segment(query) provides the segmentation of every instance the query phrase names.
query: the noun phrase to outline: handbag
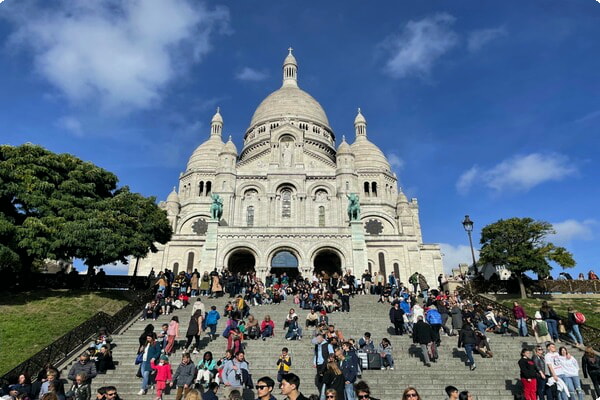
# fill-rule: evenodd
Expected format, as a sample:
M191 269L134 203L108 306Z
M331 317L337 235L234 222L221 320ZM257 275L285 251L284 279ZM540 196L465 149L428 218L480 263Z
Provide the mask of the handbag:
M558 332L561 334L566 334L567 332L565 327L561 320L560 322L559 320L558 328Z
M135 365L138 365L142 363L143 361L143 357L144 353L143 352L139 352L141 353L138 353L135 359Z

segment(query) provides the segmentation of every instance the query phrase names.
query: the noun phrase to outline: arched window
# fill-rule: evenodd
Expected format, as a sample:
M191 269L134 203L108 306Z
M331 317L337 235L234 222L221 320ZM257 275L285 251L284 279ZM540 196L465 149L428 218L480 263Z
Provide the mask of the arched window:
M393 266L394 273L396 278L399 279L400 279L399 263L394 263Z
M177 262L176 261L173 265L173 272L175 275L178 274L179 270L179 263Z
M324 206L320 206L319 209L319 216L318 214L319 222L319 227L325 227L325 208Z
M199 184L199 191L198 196L202 196L203 194L204 187L204 183L202 180Z
M212 185L210 181L207 181L206 184L206 194L207 196L211 194L211 187Z
M187 272L190 273L193 271L194 255L194 253L193 252L189 252L188 255L187 268Z
M248 206L247 209L247 225L248 227L252 227L254 224L254 206Z
M372 274L372 263L370 262L368 262L368 268L369 274Z
M366 196L369 196L369 182L364 182L364 192Z
M281 196L282 200L282 217L285 218L290 218L291 216L291 191L288 189L284 189L282 192Z
M346 191L349 191L349 182L347 181L346 180L345 185Z
M385 256L383 252L381 252L378 254L379 264L379 273L384 275L385 277Z
M372 182L371 187L371 192L373 196L377 196L377 184L376 182Z

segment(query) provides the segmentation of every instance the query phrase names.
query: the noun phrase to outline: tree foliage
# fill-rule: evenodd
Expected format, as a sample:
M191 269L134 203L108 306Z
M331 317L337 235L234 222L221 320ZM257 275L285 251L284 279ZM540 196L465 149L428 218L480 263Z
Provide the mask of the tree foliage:
M536 221L530 218L511 218L504 220L500 220L483 228L481 234L481 240L480 263L485 264L490 263L496 266L503 266L520 275L528 270L542 276L547 276L552 268L551 261L565 268L576 266L571 253L564 248L556 246L552 243L546 241L546 237L555 232L551 224L544 221Z
M155 242L164 243L170 240L172 232L165 212L156 205L153 197L147 198L129 191L128 187L117 188L118 179L115 175L89 162L85 162L70 154L56 154L36 145L26 144L21 146L0 146L0 268L29 269L35 264L46 259L68 259L72 257L83 259L88 266L97 266L116 261L126 262L126 256L143 257L150 251L156 252Z

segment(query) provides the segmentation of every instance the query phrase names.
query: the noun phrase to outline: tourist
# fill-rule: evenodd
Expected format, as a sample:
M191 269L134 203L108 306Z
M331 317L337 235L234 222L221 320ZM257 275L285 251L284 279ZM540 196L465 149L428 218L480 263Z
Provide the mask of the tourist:
M212 383L209 383L205 392L201 394L200 399L198 400L219 400L217 394L219 390L219 384L215 382L210 382ZM186 396L185 400L192 400L187 397ZM199 391L195 390L193 391L198 392L199 395L200 393Z
M427 298L429 289L430 287L426 280L426 279L423 275L419 273L418 276L418 281L421 292L422 297L425 299Z
M192 310L192 314L199 310L201 311L201 315L206 315L205 310L205 305L200 297L198 297L194 303Z
M200 280L199 291L201 296L207 296L209 292L210 288L210 277L208 273L208 271L204 271L204 272Z
M186 333L187 340L184 348L188 352L193 350L193 354L197 354L200 347L200 331L202 324L202 312L199 308L193 314L190 319ZM195 346L191 348L192 342L195 338Z
M335 389L331 388L330 389L326 389L324 397L327 400L339 400L338 392Z
M80 372L76 374L76 378L70 390L66 396L74 400L91 400L91 388L89 383L87 383L87 377L85 372Z
M266 315L261 323L261 336L263 341L267 339L266 338L274 336L274 330L275 328L274 321L272 321L269 315Z
M462 328L463 322L463 316L462 311L458 303L454 300L450 302L451 307L450 310L452 325L452 329L451 334L456 336Z
M396 335L402 335L404 332L404 310L400 308L400 303L394 303L389 312L390 321L394 327L394 331Z
M95 361L96 369L98 374L105 374L107 370L114 370L115 366L111 352L111 351L107 345L103 345L98 352L95 353Z
M535 311L535 318L532 322L532 329L535 335L536 343L540 343L549 342L552 340L550 336L547 322L542 319L541 311Z
M172 380L172 372L168 357L167 355L161 355L159 360L159 364L156 364L154 358L150 362L151 368L156 371L155 381L156 395L156 400L162 399L163 392L167 386Z
M299 325L298 320L298 316L295 316L293 320L289 323L287 332L285 336L286 340L301 340L302 336L302 329Z
M173 376L173 382L171 382L171 387L176 385L177 389L175 400L181 400L182 396L187 396L188 392L192 389L193 384L196 377L196 369L192 361L189 353L184 353L182 356L182 360Z
M592 269L588 273L588 279L591 280L595 280L595 281L599 280L599 278Z
M294 308L291 308L286 316L286 321L285 319L283 328L287 328L291 321L292 322L294 318L294 317L298 317L298 314L296 313Z
M258 400L276 400L272 393L274 388L275 382L269 377L265 376L260 378L255 386L257 392L257 396Z
M222 379L221 379L224 367L229 361L233 360L234 356L234 353L229 349L227 349L224 354L224 355L221 359L217 361L217 373L215 377L215 381L218 383L222 382Z
M528 334L526 319L527 318L526 313L522 306L518 302L514 302L512 310L514 316L516 320L519 333L520 336L527 336Z
M344 377L344 384L345 400L355 400L354 389L354 383L355 383L360 370L358 357L356 353L349 342L344 342L341 348L335 349L335 354L338 361Z
M375 350L375 345L372 339L371 338L371 333L366 331L361 339L359 339L358 346L359 344L359 349L366 352L374 352Z
M138 394L142 395L146 394L150 381L150 377L152 369L151 365L151 361L159 358L161 354L161 349L160 344L156 341L156 337L154 333L149 333L146 337L146 343L140 351L143 355L142 358L142 362L140 365L140 372L142 376L141 388Z
M585 350L585 352L582 358L582 367L584 378L588 378L589 377L592 382L595 392L594 398L600 397L600 357L598 357L592 347L588 346Z
M372 276L368 269L367 269L362 276L361 281L362 279L363 287L363 294L372 294L372 289L371 291L372 285Z
M473 356L473 350L476 344L477 340L474 332L470 323L465 323L463 327L459 334L458 345L459 348L464 347L467 357L469 367L470 365L470 370L472 371L476 369L476 365Z
M211 351L206 351L201 359L198 363L196 368L197 370L197 374L196 379L198 384L202 385L206 388L210 382L212 382L217 372L217 362L213 359L213 355Z
M371 393L370 388L367 383L363 381L359 381L359 382L355 384L354 388L357 400L378 400L378 399L371 397Z
M468 391L464 391L460 392L458 399L461 400L473 400L473 398L472 394Z
M579 366L577 361L568 351L564 346L559 348L560 359L563 369L563 374L558 376L567 384L571 399L575 399L576 393L579 400L583 400L584 396L584 393L581 387L581 383L579 375Z
M427 322L431 326L436 346L439 346L441 343L440 333L440 329L442 325L442 318L435 305L431 305L426 312L425 318Z
M86 352L79 357L78 363L77 361L71 368L68 375L68 379L75 383L77 374L83 372L86 376L86 383L91 385L92 379L97 376L97 372L96 368L95 363L90 360L90 357Z
M544 350L542 346L538 345L535 349L532 358L538 370L541 372L536 378L537 397L542 400L543 400L546 392L546 378L545 373Z
M402 398L404 400L421 400L420 396L417 391L416 388L409 386L404 390Z
M281 352L281 354L278 359L276 364L278 369L277 376L277 382L282 383L283 375L289 373L291 368L292 363L288 348L284 347Z
M345 381L343 373L340 368L335 358L334 354L330 354L329 358L327 363L326 370L323 376L323 388L326 390L331 389L335 390L337 396L336 400L344 400L344 393ZM323 394L323 389L318 390Z
M210 310L206 316L205 322L207 327L210 329L209 335L212 341L216 338L216 329L219 318L220 320L220 315L218 311L217 310L216 306L212 305Z
M413 327L413 336L412 334L413 343L420 345L422 353L424 363L427 367L431 367L431 360L428 354L432 353L432 347L434 344L434 337L432 329L430 325L424 322L423 316L419 316L416 322Z
M246 329L247 333L246 336L248 339L255 340L260 338L260 328L258 320L253 316L255 315L250 314L246 322Z
M325 373L327 367L327 363L330 354L334 354L333 346L329 343L327 341L322 334L318 334L311 342L314 346L314 350L313 365L316 369L315 384L319 391L321 391L323 382L323 376Z
M387 369L394 370L394 361L392 353L393 349L391 343L388 338L383 338L381 342L378 347L378 351L382 359L382 363L381 370Z
M50 391L50 385L56 383L54 382L59 382L59 376L57 371L50 369L48 369L46 373L46 379L41 385L39 393L39 399L42 399L44 395Z
M8 394L14 398L20 397L25 397L30 399L34 398L33 394L33 390L31 382L31 379L27 373L23 373L19 375L18 380L16 384L9 385L8 390ZM0 392L2 391L0 388Z
M315 327L319 324L318 323L319 316L314 309L311 309L306 318L305 326L308 328L309 327Z
M556 347L554 343L549 343L546 347L546 353L544 359L546 365L546 369L545 373L547 382L552 377L554 382L551 386L547 383L547 395L549 392L551 397L555 391L559 394L553 398L558 398L559 395L561 400L568 400L567 390L559 390L559 376L564 374L563 367L561 362L560 355L556 350ZM565 385L565 383L560 379L560 384Z
M572 307L568 307L567 329L569 337L579 346L583 346L583 339L579 327L580 322L577 319L575 315L578 312Z
M343 279L342 284L340 288L341 306L341 312L350 312L350 302L351 286L347 279Z
M458 400L459 396L459 391L456 387L449 385L450 386L446 386L445 391L448 397L448 400Z
M243 351L239 351L232 360L225 363L222 373L223 384L225 385L224 395L228 396L231 391L236 389L242 391L244 387L245 383L243 370L245 370L247 375L249 372L249 368L248 364L245 360L245 354Z
M523 395L525 400L537 400L537 377L541 376L541 372L532 359L532 353L530 349L525 348L521 350L521 357L518 363L520 370L520 378L523 388Z
M165 323L161 325L161 330L156 337L157 341L160 345L161 349L163 350L165 349L167 345L168 333L168 329L169 325ZM141 346L145 346L145 344Z
M300 378L296 375L292 373L284 374L281 386L281 394L285 395L285 400L309 400L299 391L300 383Z

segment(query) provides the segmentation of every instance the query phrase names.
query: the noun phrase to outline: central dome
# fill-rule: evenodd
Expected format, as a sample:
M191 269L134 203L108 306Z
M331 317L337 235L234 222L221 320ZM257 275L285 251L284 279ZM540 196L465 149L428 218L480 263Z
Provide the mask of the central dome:
M302 119L317 123L329 128L329 122L324 110L318 102L310 95L298 87L289 85L291 86L284 86L272 93L262 101L254 113L250 125L252 128L256 125L270 120L279 119L283 117L290 117Z
M262 101L254 113L249 127L252 128L259 124L274 120L280 120L285 117L296 118L322 125L330 130L328 118L320 104L310 95L298 87L297 80L297 73L298 65L290 47L288 56L285 59L283 65L283 82L282 87L269 95Z

